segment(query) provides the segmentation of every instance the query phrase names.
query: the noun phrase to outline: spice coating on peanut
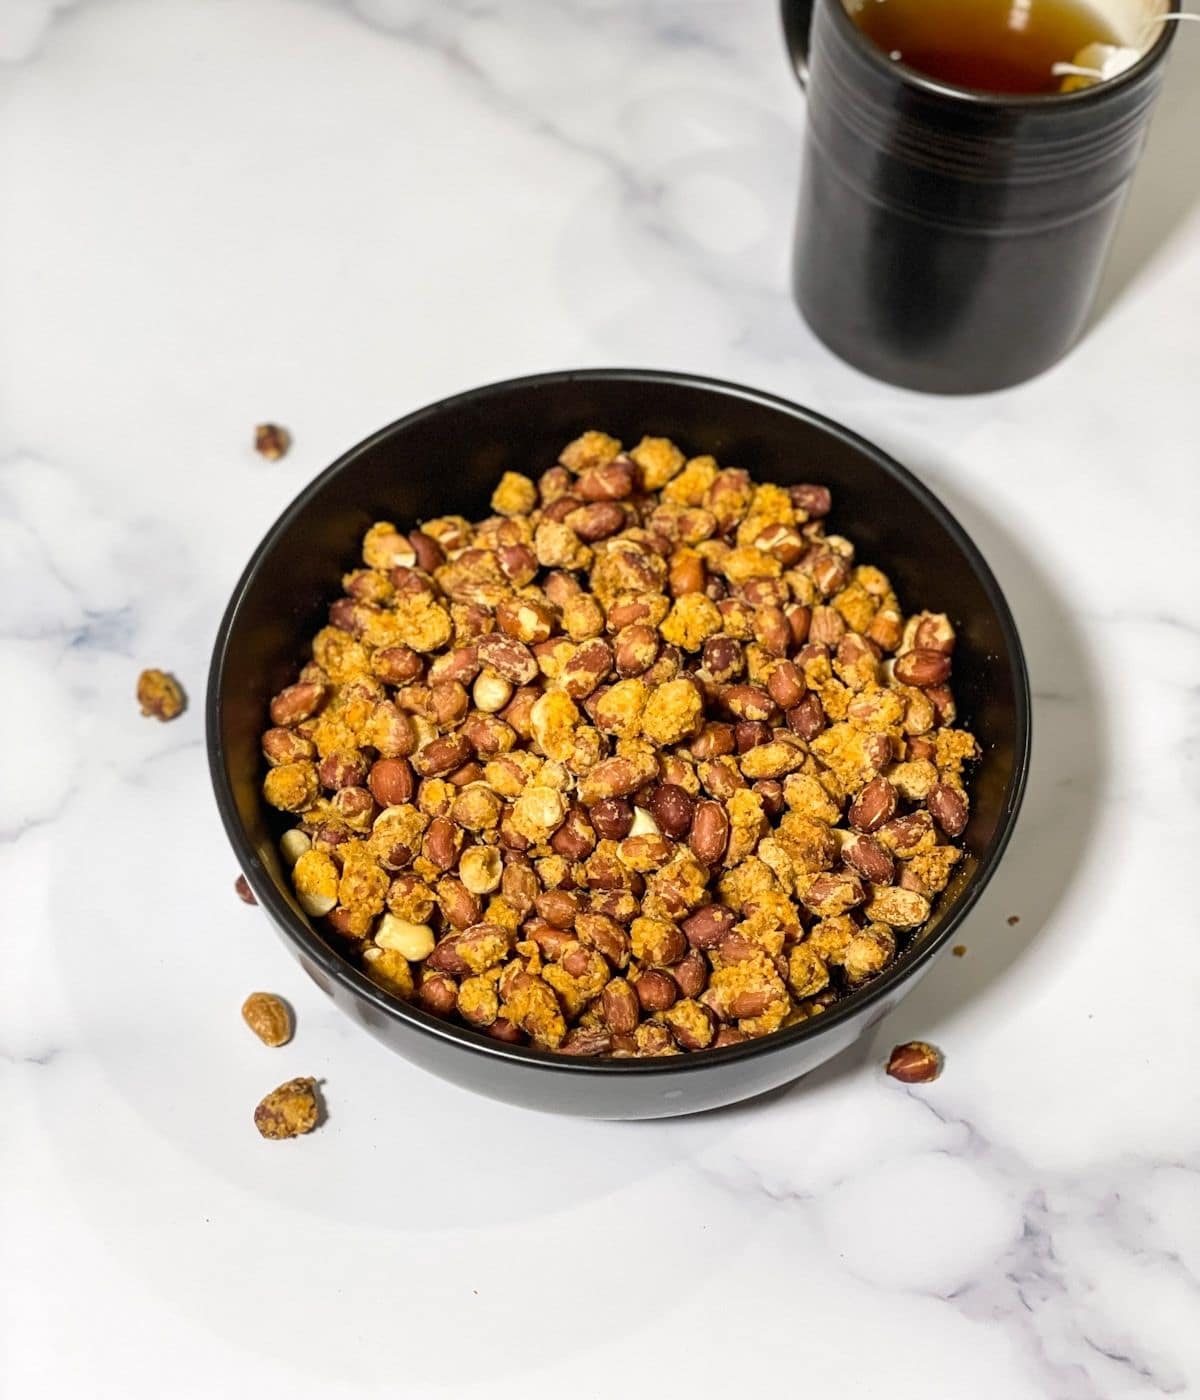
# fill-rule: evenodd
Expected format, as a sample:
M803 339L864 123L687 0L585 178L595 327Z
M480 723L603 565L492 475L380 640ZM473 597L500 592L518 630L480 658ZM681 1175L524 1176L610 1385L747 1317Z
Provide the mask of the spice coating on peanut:
M951 881L970 822L969 770L980 749L957 719L951 684L957 636L950 616L926 610L907 617L886 573L856 560L852 542L826 528L836 502L820 484L782 488L650 436L627 451L616 438L592 429L563 447L558 460L502 473L491 497L492 516L373 525L303 669L272 701L263 743L265 800L294 818L280 848L301 906L382 990L498 1039L581 1056L670 1055L735 1044L819 1014L895 962Z
M181 714L186 704L184 693L178 681L170 674L159 669L151 668L142 671L138 678L136 690L137 699L143 716L156 718L161 722L173 720Z
M317 1082L314 1078L298 1077L281 1084L262 1099L254 1111L254 1122L261 1136L267 1139L279 1140L309 1133L318 1125L321 1115L321 1106L317 1090Z

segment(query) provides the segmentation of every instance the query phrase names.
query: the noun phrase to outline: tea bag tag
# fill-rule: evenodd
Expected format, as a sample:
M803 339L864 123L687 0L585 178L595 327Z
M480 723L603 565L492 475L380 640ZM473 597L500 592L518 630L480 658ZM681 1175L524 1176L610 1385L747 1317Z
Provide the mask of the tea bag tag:
M1051 71L1056 76L1063 76L1061 91L1068 92L1117 77L1138 61L1141 52L1137 49L1098 43L1092 43L1079 50L1071 63L1059 62L1054 64Z

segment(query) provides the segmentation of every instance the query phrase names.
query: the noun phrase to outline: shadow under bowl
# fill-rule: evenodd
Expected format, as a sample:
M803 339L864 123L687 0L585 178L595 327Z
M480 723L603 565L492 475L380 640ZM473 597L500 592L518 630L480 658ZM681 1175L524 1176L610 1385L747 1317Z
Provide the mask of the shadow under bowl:
M876 447L818 414L761 392L690 375L632 370L589 370L542 374L478 388L414 412L357 445L312 482L283 513L256 550L234 591L216 638L206 701L208 754L219 811L242 869L260 902L307 973L354 1020L405 1058L452 1082L500 1100L544 1111L611 1119L643 1119L693 1113L755 1096L802 1076L865 1034L914 986L972 908L1002 857L1020 806L1028 766L1030 711L1027 670L1012 616L992 573L963 528L917 479ZM671 437L692 454L712 453L722 464L745 467L757 481L826 483L834 493L831 528L853 539L861 557L888 572L907 610L948 611L959 633L953 677L961 724L974 730L984 753L974 775L965 857L930 919L886 972L821 1015L768 1037L715 1051L658 1059L600 1060L566 1057L501 1043L427 1013L384 992L326 942L297 904L277 850L281 818L262 801L260 741L271 696L292 680L372 521L389 519L410 528L422 519L453 512L480 519L497 479L507 468L535 475L554 463L561 445L593 426L634 442L644 434Z

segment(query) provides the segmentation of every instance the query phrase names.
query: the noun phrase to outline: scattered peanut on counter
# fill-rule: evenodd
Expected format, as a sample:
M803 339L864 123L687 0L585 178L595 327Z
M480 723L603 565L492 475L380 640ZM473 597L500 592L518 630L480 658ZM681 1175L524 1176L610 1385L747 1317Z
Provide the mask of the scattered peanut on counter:
M172 720L182 713L186 703L182 687L172 675L159 669L150 668L142 671L138 677L136 695L143 716L156 718L163 722Z
M242 1018L253 1033L265 1044L271 1047L278 1047L286 1044L291 1038L293 1030L291 1013L285 1002L276 995L262 992L254 992L246 999L241 1009Z
M254 1122L261 1136L268 1139L286 1139L311 1132L318 1124L322 1113L316 1079L300 1077L285 1082L263 1098L254 1111Z
M407 533L388 521L373 525L297 680L274 697L264 738L266 801L297 819L280 843L300 904L383 990L499 1039L577 1055L660 1056L733 1045L815 1016L889 967L952 877L969 814L965 767L979 755L974 736L954 726L952 622L942 613L905 614L886 574L856 560L852 542L826 529L831 493L820 484L778 487L651 437L626 452L615 438L590 430L536 479L506 471L483 522L445 515Z
M940 1076L944 1063L940 1050L924 1041L915 1041L894 1046L886 1066L886 1074L900 1081L909 1084L931 1082Z

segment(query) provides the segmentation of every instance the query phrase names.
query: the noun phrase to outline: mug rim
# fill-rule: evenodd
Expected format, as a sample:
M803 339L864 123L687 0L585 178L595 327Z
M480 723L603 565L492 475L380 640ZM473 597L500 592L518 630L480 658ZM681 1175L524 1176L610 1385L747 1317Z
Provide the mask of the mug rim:
M949 83L929 76L899 60L890 59L854 22L844 0L828 0L828 6L838 17L834 22L841 24L855 36L854 41L876 67L897 77L909 86L928 95L964 103L976 108L1005 110L1020 109L1042 109L1055 106L1079 106L1108 97L1129 87L1164 58L1179 26L1177 22L1160 20L1160 34L1129 68L1114 78L1069 92L1025 94L996 92ZM1168 0L1166 15L1183 13L1183 0Z

